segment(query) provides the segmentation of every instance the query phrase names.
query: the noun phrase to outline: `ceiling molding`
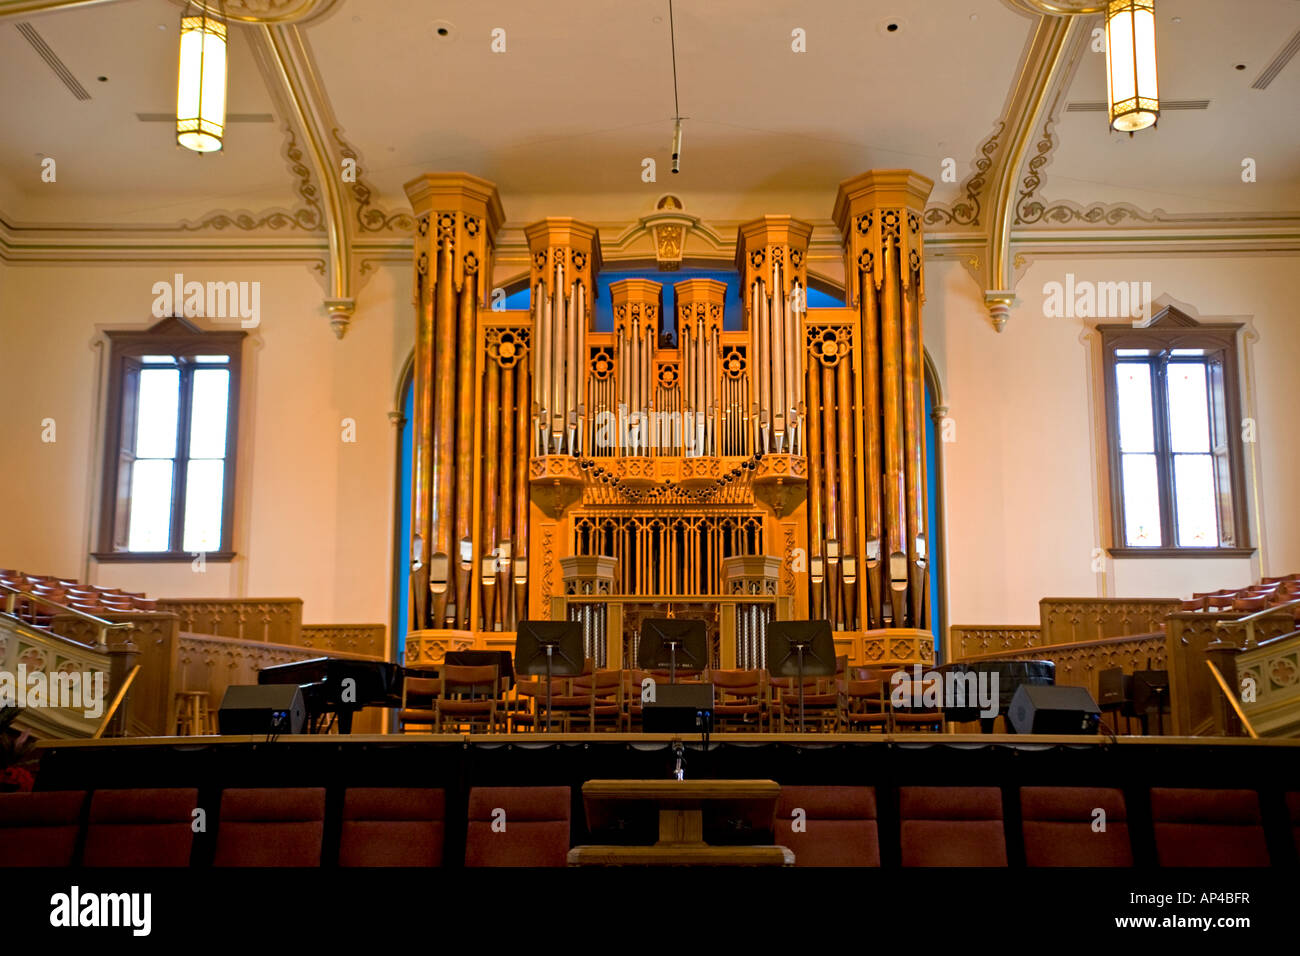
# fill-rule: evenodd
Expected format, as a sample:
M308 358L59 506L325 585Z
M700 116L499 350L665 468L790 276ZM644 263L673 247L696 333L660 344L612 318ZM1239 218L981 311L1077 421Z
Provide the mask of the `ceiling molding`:
M1043 197L1042 188L1047 178L1045 173L1059 144L1054 131L1063 112L1070 109L1066 101L1080 58L1076 58L1068 70L1063 71L1050 105L1046 112L1034 154L1028 161L1015 205L1016 242L1022 240L1028 232L1038 229L1057 229L1061 227L1122 227L1165 226L1187 232L1188 237L1201 230L1222 230L1228 227L1249 231L1272 226L1293 230L1300 227L1300 212L1236 213L1195 213L1171 214L1160 208L1144 209L1132 203L1078 202L1070 199L1050 200Z
M345 334L355 309L350 225L347 214L347 202L341 179L341 164L335 164L329 147L330 123L318 94L321 88L298 27L291 25L261 25L253 28L253 48L258 54L269 58L280 89L289 103L294 123L303 134L307 156L322 188L328 251L326 312L335 335L340 338Z
M1011 251L1017 180L1035 130L1040 124L1048 93L1059 75L1068 70L1084 48L1090 21L1085 17L1041 16L1036 24L1029 51L1012 92L1007 113L1008 139L990 176L992 190L986 232L987 239L985 301L994 329L1000 332L1004 326L1015 298L1014 288L1015 280Z

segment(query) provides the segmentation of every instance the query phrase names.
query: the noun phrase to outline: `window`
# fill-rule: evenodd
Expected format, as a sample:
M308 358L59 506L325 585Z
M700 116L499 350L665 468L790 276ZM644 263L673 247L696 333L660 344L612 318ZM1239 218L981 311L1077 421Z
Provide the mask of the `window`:
M103 495L100 528L99 560L187 560L201 552L208 561L230 558L238 387L243 332L205 332L178 318L167 318L146 332L108 332L111 347Z
M1169 307L1144 329L1128 325L1101 325L1104 361L1110 467L1113 554L1119 556L1250 555L1246 525L1241 462L1236 343L1237 325L1204 325Z

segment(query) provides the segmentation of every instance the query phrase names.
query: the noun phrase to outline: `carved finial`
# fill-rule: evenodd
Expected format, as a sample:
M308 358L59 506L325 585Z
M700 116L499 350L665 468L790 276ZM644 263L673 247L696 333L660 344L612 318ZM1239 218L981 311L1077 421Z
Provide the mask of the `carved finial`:
M1009 317L1011 307L1015 300L1015 295L1014 291L998 290L985 291L984 300L995 330L1000 333L1003 329Z
M348 329L355 307L355 299L328 299L324 301L330 324L337 338L342 339Z

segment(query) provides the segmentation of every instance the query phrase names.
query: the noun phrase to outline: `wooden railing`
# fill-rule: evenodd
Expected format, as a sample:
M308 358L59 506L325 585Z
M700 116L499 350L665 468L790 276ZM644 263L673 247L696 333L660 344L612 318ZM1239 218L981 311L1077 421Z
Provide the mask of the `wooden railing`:
M262 668L320 656L359 660L385 659L380 656L331 651L327 654L299 646L186 633L180 633L177 647L175 681L175 690L205 691L213 708L219 705L227 687L236 684L254 684L258 682L258 673ZM368 708L355 715L353 733L380 733L380 712Z
M335 652L387 659L389 655L386 626L381 624L336 624L332 625L302 625L299 639L289 643L335 656Z
M1164 669L1167 658L1166 635L1161 632L1142 635L1133 635L1042 646L1017 651L978 655L962 658L966 662L1044 660L1055 662L1057 685L1085 687L1096 700L1099 695L1098 676L1101 671L1118 667L1131 674L1134 670Z
M82 681L95 679L94 675L102 674L98 704L105 708L127 688L126 679L136 661L136 646L129 641L129 626L69 608L45 597L0 585L0 671L12 676L16 686L20 676L42 673L49 687L55 674L80 674ZM126 700L120 700L114 714L86 714L86 708L52 707L52 699L47 696L42 706L25 706L14 725L41 736L88 737L96 734L116 736L124 732L128 710ZM81 640L54 633L23 620L17 615L19 601L42 608L55 620L62 618L79 622Z
M1240 735L1245 729L1240 718L1244 716L1249 726L1260 736L1288 736L1300 733L1300 631L1295 624L1299 600L1275 606L1239 618L1215 622L1220 640L1208 642L1205 652L1207 659L1217 667L1232 701L1219 696L1211 710L1215 732L1227 735Z
M1162 630L1167 617L1180 609L1181 600L1177 598L1045 598L1040 601L1040 627L1043 643L1051 645L1089 641L1115 637L1149 634Z
M297 598L233 598L229 599L158 599L158 612L175 614L179 622L179 629L185 632L283 644L298 644L301 638L302 622L302 600Z
M1043 642L1041 628L1033 625L949 625L949 651L953 659L965 659L973 656L1011 652L1040 646Z
M1180 611L1169 615L1166 624L1169 648L1168 661L1172 693L1173 723L1176 733L1187 736L1220 735L1228 732L1229 725L1223 713L1220 693L1205 662L1209 660L1220 662L1225 654L1231 655L1244 646L1245 629L1223 628L1221 624L1235 625L1245 619L1241 612ZM1250 615L1257 618L1253 629L1260 644L1294 630L1294 620L1288 612L1282 615Z

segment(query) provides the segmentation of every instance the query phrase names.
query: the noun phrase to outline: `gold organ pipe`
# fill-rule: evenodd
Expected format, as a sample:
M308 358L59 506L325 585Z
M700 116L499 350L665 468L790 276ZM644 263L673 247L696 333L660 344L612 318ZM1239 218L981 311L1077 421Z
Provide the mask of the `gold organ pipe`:
M576 379L575 391L578 397L577 419L579 432L577 452L583 454L588 446L585 431L587 382L590 365L590 356L587 342L588 326L586 315L586 306L585 285L578 283L577 291L578 297L577 313L578 327L578 360L573 373Z
M912 600L912 616L915 626L921 626L921 598L923 594L917 539L925 530L922 488L924 433L922 420L923 400L920 390L922 371L920 331L917 310L914 303L915 288L908 281L902 289L904 394L906 494L910 592ZM910 272L910 263L901 262L902 269Z
M785 381L784 368L786 360L783 311L784 305L782 291L783 287L782 262L773 260L770 322L772 382L772 408L774 441L777 452L784 451L786 420Z
M458 559L451 541L453 532L454 442L455 372L456 318L452 277L453 238L449 235L444 238L439 258L439 275L436 290L437 311L436 388L435 450L432 480L433 484L432 506L436 551L431 561L430 585L433 590L432 622L435 627L443 626L448 602L456 577Z
M579 282L573 281L571 287L568 314L569 337L566 346L566 403L565 416L568 444L566 450L572 454L576 437L579 375L578 356L580 334L579 330L578 297Z
M753 451L757 452L759 448L759 364L760 356L759 323L760 319L759 298L759 287L756 280L751 286L751 304L749 318L750 346L747 358L747 370L749 379L752 383L748 412L749 416L747 423L752 434L754 444Z
M510 616L510 629L516 629L518 620L528 616L527 600L528 530L530 502L528 492L529 456L528 452L530 412L524 397L527 393L530 375L529 362L534 360L535 352L531 346L516 366L518 379L517 388L518 402L515 437L515 455L517 463L513 501L515 511L513 525L514 538L512 552L513 559L521 570L524 581L520 583L520 573L515 574L513 612Z
M760 380L760 424L762 435L762 450L765 454L769 449L769 440L771 424L771 350L768 301L762 280L758 279L759 291L759 359L758 364Z
M824 455L823 484L826 504L825 524L828 538L826 553L827 558L825 571L828 595L828 613L833 626L837 629L840 621L839 570L839 556L840 540L836 536L840 518L837 497L837 489L839 478L836 459L837 446L834 368L823 366L821 370L821 385L823 416L822 424L823 432L822 438Z
M866 553L864 542L865 573L867 577L871 607L871 627L883 626L882 613L883 580L882 503L880 370L879 356L880 340L875 286L872 274L864 271L861 275L861 291L860 310L863 346L861 352L863 366L866 457L866 510L868 539L876 542L877 552L874 557Z
M809 363L808 400L808 458L809 468L808 501L810 520L810 549L814 558L820 561L824 554L821 440L820 360L812 359ZM821 608L821 590L823 586L813 581L810 573L810 588L813 592L810 603L815 617Z
M549 303L546 284L539 279L533 293L534 327L535 332L532 351L534 359L534 412L536 418L533 424L537 439L538 454L543 455L549 454L549 416L550 400L549 367L550 344L549 339Z
M840 472L839 542L843 568L850 564L854 566L855 579L858 573L856 561L848 561L856 556L857 518L855 503L856 484L854 474L858 459L854 452L854 406L849 355L842 355L836 367L837 393L838 456ZM856 581L850 583L845 575L844 586L844 616L846 629L857 629L854 617Z
M486 406L486 412L490 419L500 414L501 425L500 448L500 506L492 510L499 512L501 527L488 537L485 547L494 546L497 550L496 578L499 607L495 609L504 629L509 630L509 562L513 554L512 541L514 510L514 491L515 441L514 437L515 411L515 387L518 369L522 366L522 356L514 368L500 368L501 382L501 395L499 411L492 406ZM489 443L489 454L496 452L496 446ZM493 370L493 363L488 363L489 373Z
M473 539L474 515L473 477L474 473L473 432L474 405L478 389L472 382L474 369L477 282L474 275L468 275L460 292L456 388L459 400L456 431L456 488L455 492L456 538L454 545L460 568L457 578L457 619L467 627L474 626L470 618L470 590L475 576L473 552L468 563L463 560L460 543Z
M411 629L421 629L427 627L428 565L432 543L432 526L430 504L434 447L433 442L433 421L435 338L434 282L438 267L436 216L428 217L428 234L425 238L426 260L425 275L418 284L417 321L414 369L414 384L413 433L415 437L415 450L412 479L413 491L412 524L412 556L422 566L414 575L411 587L412 607Z
M900 371L901 343L899 291L895 244L891 237L887 237L884 246L884 296L882 316L882 355L883 415L885 474L884 479L885 513L887 528L887 549L882 547L889 565L893 627L905 626L907 581L906 576L905 510L903 480L903 422L900 398L902 387Z
M551 366L552 399L550 428L551 434L551 453L559 454L565 422L564 397L565 393L565 381L564 356L567 345L566 303L564 292L564 278L563 251L557 249L555 272L553 276L552 315L552 327L554 334L552 343Z
M787 382L789 415L790 453L802 453L803 429L799 411L803 398L803 382L802 361L805 354L800 310L793 307L803 299L799 292L802 288L797 279L791 286L795 294L786 311L787 330L786 335Z
M499 461L500 419L510 415L501 400L500 378L504 372L495 361L489 360L486 365L485 402L486 421L482 539L479 550L480 560L495 551L497 539L497 520L499 509ZM483 629L491 631L495 622L494 594L495 574L491 577L492 585L483 587L482 599ZM480 581L487 577L479 572Z

